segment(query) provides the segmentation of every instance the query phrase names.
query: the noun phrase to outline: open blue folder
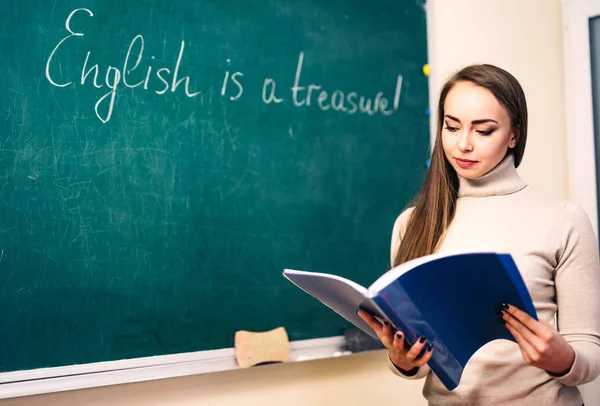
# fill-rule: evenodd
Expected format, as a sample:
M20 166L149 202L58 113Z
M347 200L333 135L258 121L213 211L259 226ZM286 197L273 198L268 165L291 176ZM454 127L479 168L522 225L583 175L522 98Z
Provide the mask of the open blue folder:
M320 301L366 333L377 339L375 333L357 314L358 309L363 309L381 320L387 320L397 329L404 333L406 341L411 345L421 336L425 336L434 350L429 366L447 388L453 391L459 384L463 370L469 359L480 347L495 339L515 340L502 322L498 313L503 302L516 306L537 320L537 315L527 288L510 254L487 252L473 252L469 253L435 254L409 261L390 270L375 281L368 289L352 281L336 275L287 269L283 272L284 276L300 288Z

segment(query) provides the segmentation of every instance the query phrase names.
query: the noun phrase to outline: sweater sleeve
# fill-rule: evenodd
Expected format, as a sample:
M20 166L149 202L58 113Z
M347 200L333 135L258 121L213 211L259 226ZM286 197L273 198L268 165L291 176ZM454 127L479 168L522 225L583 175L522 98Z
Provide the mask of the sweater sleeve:
M556 298L558 307L558 330L575 351L575 360L570 370L564 375L554 378L566 386L577 386L594 380L600 373L600 270L598 246L590 221L583 209L572 203L568 202L562 207L561 220L561 231L560 235L562 251L556 268L555 275Z
M403 236L405 232L408 221L413 210L413 208L408 208L400 214L400 215L396 220L393 227L391 242L390 257L390 264L393 266L394 259L399 248ZM396 367L388 357L388 365L393 373L401 377L414 380L422 378L429 374L430 368L426 365L417 369L416 374L408 375L404 374L400 369Z

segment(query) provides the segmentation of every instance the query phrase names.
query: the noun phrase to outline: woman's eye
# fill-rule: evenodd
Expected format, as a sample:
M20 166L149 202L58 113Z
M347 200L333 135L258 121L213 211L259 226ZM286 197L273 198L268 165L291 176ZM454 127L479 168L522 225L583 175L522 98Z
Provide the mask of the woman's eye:
M486 136L488 136L492 134L493 130L484 131L482 130L478 130L480 131L476 131L480 134Z
M458 128L449 126L448 125L444 128L451 132L455 132L458 131Z

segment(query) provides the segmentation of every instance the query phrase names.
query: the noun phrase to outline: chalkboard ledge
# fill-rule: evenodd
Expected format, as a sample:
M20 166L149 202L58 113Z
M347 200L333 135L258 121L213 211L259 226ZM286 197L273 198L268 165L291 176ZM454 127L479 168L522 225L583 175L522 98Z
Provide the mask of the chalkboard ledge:
M123 360L21 371L0 373L0 399L113 385L185 376L238 369L233 348ZM290 361L302 361L334 357L352 354L346 349L344 336L294 341L290 342Z

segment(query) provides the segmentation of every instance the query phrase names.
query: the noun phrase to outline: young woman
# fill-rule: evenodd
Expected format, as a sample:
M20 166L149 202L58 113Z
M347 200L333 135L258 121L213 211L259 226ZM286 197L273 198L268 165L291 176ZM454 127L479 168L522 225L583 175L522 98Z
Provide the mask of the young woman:
M483 248L512 254L532 297L539 319L535 320L509 304L497 310L518 344L505 340L496 340L479 349L466 365L460 384L454 391L448 391L426 364L434 352L424 338L410 347L404 341L402 331L395 332L389 324L382 325L368 313L360 312L361 317L371 326L388 350L391 369L398 375L412 379L427 377L423 393L431 405L583 405L577 385L592 381L600 374L600 273L597 242L588 218L583 210L571 202L550 199L529 188L516 171L523 157L527 135L527 110L525 97L519 82L506 71L492 65L473 65L465 68L452 76L442 89L438 105L437 130L431 165L415 205L402 213L394 224L391 248L392 266L435 252ZM417 357L425 347L424 355Z

